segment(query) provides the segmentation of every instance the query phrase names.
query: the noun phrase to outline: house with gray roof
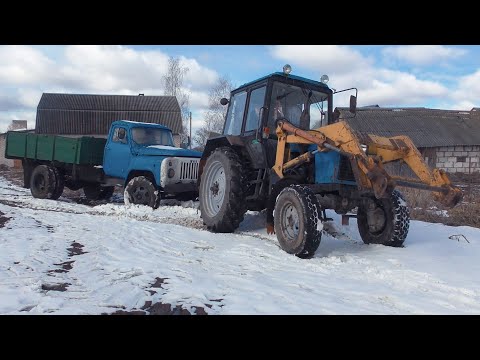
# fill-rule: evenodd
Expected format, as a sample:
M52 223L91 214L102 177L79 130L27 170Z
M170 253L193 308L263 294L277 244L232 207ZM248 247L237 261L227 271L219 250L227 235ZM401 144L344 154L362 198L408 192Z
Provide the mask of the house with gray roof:
M363 135L370 134L387 137L402 135L408 135L425 158L429 166L443 169L451 173L472 173L480 171L480 112L477 107L469 111L445 110L422 108L395 108L366 107L357 109L355 118L347 108L336 108L335 113L338 118L347 121L352 128L356 131L359 138L364 141Z
M180 106L175 96L165 96L117 95L68 94L62 93L43 93L37 108L35 132L39 134L48 134L75 137L84 136L107 137L111 123L116 120L126 120L160 124L166 126L172 130L176 147L180 145L180 134L182 127L182 119Z

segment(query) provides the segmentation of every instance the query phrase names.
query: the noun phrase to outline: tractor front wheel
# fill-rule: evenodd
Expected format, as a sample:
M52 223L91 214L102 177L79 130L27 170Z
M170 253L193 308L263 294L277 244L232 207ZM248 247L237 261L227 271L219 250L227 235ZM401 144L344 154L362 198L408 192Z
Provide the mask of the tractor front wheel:
M374 198L358 207L357 217L357 221L359 232L364 243L369 244L380 244L395 247L401 247L406 239L408 233L410 218L410 214L403 196L398 190L394 190L389 198L381 199Z
M298 185L292 185L283 189L278 196L276 201L274 213L274 226L281 248L288 253L293 254L301 258L308 258L312 257L319 246L321 239L321 209L314 194L309 188Z

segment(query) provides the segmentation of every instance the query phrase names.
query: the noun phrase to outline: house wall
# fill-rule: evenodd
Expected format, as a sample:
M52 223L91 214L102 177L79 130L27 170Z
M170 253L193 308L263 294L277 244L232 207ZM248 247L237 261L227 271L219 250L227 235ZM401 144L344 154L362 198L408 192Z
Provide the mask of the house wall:
M6 165L10 167L13 167L14 165L14 160L5 158L6 140L6 133L4 134L0 134L0 165Z
M451 173L469 173L480 172L480 145L475 146L458 146L438 147L436 153L436 167Z

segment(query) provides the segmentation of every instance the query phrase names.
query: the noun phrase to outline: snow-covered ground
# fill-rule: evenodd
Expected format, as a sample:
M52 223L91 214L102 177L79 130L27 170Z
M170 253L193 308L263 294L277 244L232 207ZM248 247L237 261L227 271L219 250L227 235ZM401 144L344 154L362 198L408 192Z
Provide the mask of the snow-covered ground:
M148 302L180 305L194 314L199 306L210 314L480 314L480 229L412 221L404 249L362 244L354 218L348 227L341 227L339 216L332 212L326 213L336 220L329 226L313 259L302 260L281 250L275 236L265 234L263 213L249 212L235 234L213 234L203 229L197 203L183 203L179 205L164 205L157 209L119 204L105 204L93 207L77 204L61 197L58 201L32 199L29 190L13 185L0 176L0 314L92 314L111 313L121 309L126 311L139 310ZM10 219L2 226L2 216ZM460 234L464 237L448 237Z

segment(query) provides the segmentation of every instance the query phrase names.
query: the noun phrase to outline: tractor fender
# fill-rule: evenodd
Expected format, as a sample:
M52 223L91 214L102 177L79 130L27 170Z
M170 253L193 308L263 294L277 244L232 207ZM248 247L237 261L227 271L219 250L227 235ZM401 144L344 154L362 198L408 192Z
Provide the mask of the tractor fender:
M245 147L243 140L240 136L226 135L227 136L223 135L208 139L199 164L199 169L197 183L197 187L201 186L200 185L200 181L203 169L208 158L213 151L217 148L226 146L233 148L236 152L238 147Z

